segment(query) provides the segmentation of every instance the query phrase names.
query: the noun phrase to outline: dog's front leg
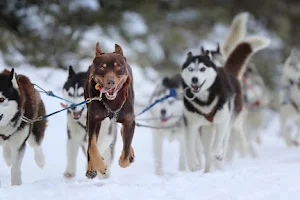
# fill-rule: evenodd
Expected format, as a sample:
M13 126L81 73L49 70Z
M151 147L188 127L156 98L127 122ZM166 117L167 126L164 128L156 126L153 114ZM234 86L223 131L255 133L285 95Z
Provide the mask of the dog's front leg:
M131 145L133 136L134 135L135 125L135 120L133 119L129 119L131 120L126 120L126 121L122 123L121 133L123 141L123 148L122 153L119 160L119 165L124 168L128 167L134 160L135 156L134 155L134 151Z
M230 122L229 120L225 120L224 122L216 125L216 134L214 143L212 151L215 156L217 160L223 160L224 156L224 141L227 135L231 131Z
M87 154L88 164L88 168L86 174L87 177L91 179L95 178L97 175L97 171L104 175L106 172L107 167L102 156L100 154L98 150L97 143L99 132L101 125L101 120L98 115L88 115L88 121L87 119L88 127L88 133L89 137L88 142L88 149Z
M158 175L162 175L163 173L162 164L162 160L163 154L162 156L163 144L163 136L161 135L162 133L157 130L155 130L152 134L152 147L154 160L155 170L155 174Z
M190 170L193 171L199 170L202 167L197 165L196 146L196 141L198 134L199 125L197 124L187 123L189 124L185 127L186 129L185 138L186 156L187 160L187 164Z

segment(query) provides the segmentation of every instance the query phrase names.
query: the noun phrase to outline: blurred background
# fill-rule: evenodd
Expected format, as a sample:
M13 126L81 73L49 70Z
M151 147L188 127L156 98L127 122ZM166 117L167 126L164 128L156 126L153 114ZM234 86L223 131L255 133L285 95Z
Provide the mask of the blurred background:
M199 52L202 44L207 48L215 48L217 43L223 43L233 17L244 10L250 13L247 35L255 34L270 37L273 45L254 56L252 60L257 66L269 87L275 87L277 79L280 75L280 68L293 47L297 47L300 42L300 26L296 25L300 22L300 0L294 0L207 0L125 0L66 0L62 1L56 0L41 1L35 0L0 0L0 60L0 64L6 66L20 67L27 65L65 69L70 65L82 70L87 69L94 55L95 43L99 41L103 50L109 52L113 51L114 43L120 44L123 48L125 55L130 63L134 63L143 69L147 76L147 70L153 70L162 75L178 73L188 51Z

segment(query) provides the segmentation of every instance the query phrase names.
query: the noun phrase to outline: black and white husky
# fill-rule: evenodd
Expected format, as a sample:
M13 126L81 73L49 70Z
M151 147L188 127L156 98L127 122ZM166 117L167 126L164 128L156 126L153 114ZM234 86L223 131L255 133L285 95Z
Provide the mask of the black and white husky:
M155 173L159 175L163 174L163 144L165 139L168 139L169 142L175 141L179 141L179 162L178 169L182 171L186 168L185 150L184 145L184 132L183 109L182 82L180 74L178 74L171 77L164 77L157 85L151 96L150 103L169 94L171 89L175 89L177 95L176 97L172 97L155 105L150 111L152 119L151 118L151 123L154 128L152 130L152 146L154 158L155 168ZM201 146L200 137L198 137L197 149L197 153L198 165L201 166ZM162 129L158 129L159 126Z
M184 100L184 116L186 120L186 131L185 135L187 162L188 166L191 171L197 170L197 162L195 148L196 142L196 138L199 128L201 128L201 136L203 143L206 158L205 167L205 172L209 172L212 154L219 160L223 160L224 154L225 137L227 138L231 128L242 131L243 127L239 115L243 107L243 97L240 82L243 76L246 64L251 55L259 50L269 46L270 40L258 37L250 37L238 44L229 55L225 63L224 67L217 67L210 59L208 55L200 55L194 56L190 51L186 60L182 67L181 75L183 80Z
M33 85L27 77L23 75L17 75L12 68L12 71L5 70L1 72L0 77L0 145L3 145L3 156L5 161L8 166L11 166L11 185L19 185L22 183L21 172L21 166L26 147L26 140L34 150L34 158L37 165L41 168L43 168L45 160L41 145L43 140L47 121L45 120L36 122L32 124L26 122L24 119L34 119L45 114L45 108L42 100L37 90L35 90Z
M85 156L87 152L88 139L86 123L87 114L87 110L85 105L80 106L68 109L67 116L67 132L68 136L67 143L67 166L64 175L67 178L71 178L75 176L76 170L76 162L79 148L81 147ZM87 78L87 72L80 72L76 73L70 65L68 72L68 77L63 87L63 92L64 98L69 101L61 104L64 107L69 107L72 103L75 104L79 103L85 100L83 95L84 91L84 85ZM116 123L112 121L107 118L102 122L99 136L98 143L101 152L108 165L107 174L101 178L108 178L110 174L110 167L113 160L114 154L114 150L116 139L117 130Z

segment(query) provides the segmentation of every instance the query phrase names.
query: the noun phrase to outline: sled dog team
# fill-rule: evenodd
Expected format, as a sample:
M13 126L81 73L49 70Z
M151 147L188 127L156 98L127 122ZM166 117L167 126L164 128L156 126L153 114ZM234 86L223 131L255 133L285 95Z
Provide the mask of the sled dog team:
M179 170L185 170L187 166L190 171L196 171L202 169L202 155L205 159L204 172L210 172L214 165L218 166L218 162L224 159L231 161L236 148L241 154L251 153L255 157L254 141L260 141L259 128L262 122L263 116L260 106L268 104L269 100L265 94L264 84L255 66L251 66L250 59L256 52L269 46L271 40L258 36L246 37L247 13L241 13L234 18L231 27L224 43L215 50L207 50L203 47L195 54L189 52L181 69L181 73L171 77L165 77L158 83L149 101L151 103L157 99L168 94L170 89L175 89L177 95L155 105L149 112L153 117L159 119L151 122L153 126L162 127L162 129L153 129L153 151L156 174L163 174L163 143L165 138L179 141L180 153L178 166ZM63 87L63 97L69 101L60 105L66 108L73 104L87 100L86 104L67 109L67 164L64 175L67 179L76 176L76 161L79 149L85 154L87 161L86 176L91 179L96 177L105 178L110 177L110 168L114 157L114 152L117 135L117 123L121 123L121 134L123 146L119 159L119 165L124 168L135 162L134 150L131 145L135 129L134 94L132 72L121 47L116 44L113 52L105 53L97 42L94 57L87 72L77 72L70 66L68 70L68 76ZM11 70L4 69L0 75L0 143L3 147L3 156L7 165L11 167L11 185L18 185L22 184L21 166L27 143L33 148L35 162L41 168L46 164L42 148L42 143L47 125L47 120L42 120L31 123L24 119L35 119L46 114L45 108L39 93L28 78ZM280 109L283 137L288 145L298 145L300 141L300 134L293 137L290 130L285 125L285 120L290 117L297 117L300 125L300 61L296 51L292 51L284 66L281 83L285 86L280 92L281 102Z

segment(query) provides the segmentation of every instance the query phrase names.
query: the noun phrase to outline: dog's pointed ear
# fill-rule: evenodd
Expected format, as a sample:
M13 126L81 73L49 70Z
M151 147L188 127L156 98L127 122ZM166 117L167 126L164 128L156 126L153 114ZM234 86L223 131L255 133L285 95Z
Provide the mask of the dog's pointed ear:
M201 46L201 54L204 55L206 54L206 52L203 46Z
M192 52L188 52L187 57L187 59L191 59L193 56Z
M13 87L18 88L17 79L16 74L14 68L12 68L10 72L10 80L12 83Z
M68 75L69 73L68 78L71 78L74 74L75 76L75 71L74 71L72 66L70 65L68 69Z
M99 42L96 43L95 53L95 57L101 56L103 53L104 55L104 53L101 48Z
M123 55L123 51L121 47L122 46L120 46L117 44L115 44L115 49L114 53L117 53L123 56L125 55Z
M219 53L220 53L220 45L218 41L217 46L216 52Z
M90 67L88 77L88 81L91 82L93 78L95 70L93 63Z

